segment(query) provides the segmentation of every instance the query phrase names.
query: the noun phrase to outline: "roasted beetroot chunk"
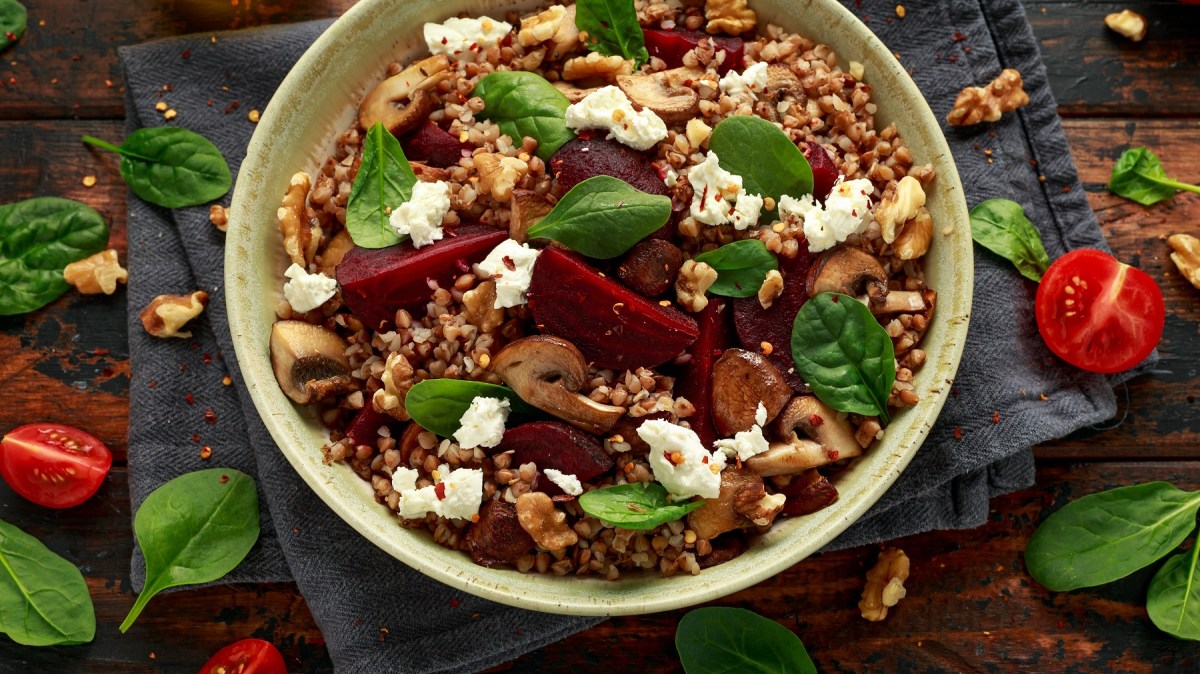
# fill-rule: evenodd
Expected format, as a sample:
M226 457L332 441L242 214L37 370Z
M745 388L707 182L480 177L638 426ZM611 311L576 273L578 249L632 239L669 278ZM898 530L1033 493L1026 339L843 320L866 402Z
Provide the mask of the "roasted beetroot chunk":
M784 278L784 290L769 309L763 309L757 297L734 299L734 320L738 336L744 348L751 351L761 351L763 341L771 344L771 353L766 357L777 367L787 383L799 393L807 393L808 389L802 379L795 371L795 364L791 355L791 333L796 315L808 297L806 290L806 279L813 257L808 251L806 245L802 244L795 258L779 257L780 271Z
M695 407L695 413L687 419L692 429L699 436L705 447L710 447L718 437L712 418L711 395L713 366L723 351L735 344L731 320L733 310L730 301L720 297L714 297L698 316L699 338L687 349L691 359L680 371L674 390L676 396L686 398Z
M390 425L392 417L375 411L371 405L368 404L361 408L347 427L344 434L350 438L355 445L374 444L378 437L379 428Z
M478 521L472 525L465 537L465 546L475 563L485 567L514 563L518 558L527 553L534 547L534 541L521 526L518 520L515 506L501 499L491 499L480 509Z
M828 152L819 144L813 141L807 141L806 146L801 150L808 161L813 173L813 196L822 204L831 192L840 174Z
M602 368L625 369L656 366L673 358L694 342L698 335L697 324L692 318L671 307L665 307L632 291L588 265L577 255L552 247L544 249L535 265L529 292L529 302L538 330L544 334L557 336L574 344L589 361Z
M345 256L336 269L336 275L346 306L371 329L378 328L381 323L393 321L396 310L424 303L430 298L429 279L433 279L446 286L461 272L460 263L466 265L482 261L493 248L508 237L508 232L480 225L469 225L447 233L444 239L418 249L409 242L383 249L366 249L355 246Z
M535 463L540 472L535 489L554 496L564 492L543 473L547 469L554 469L566 474L572 474L582 481L590 480L612 469L613 462L595 437L564 423L549 421L527 423L506 430L501 443L493 449L494 453L513 451L511 465L515 467L531 462Z
M401 140L401 145L407 159L426 163L432 166L443 168L457 165L465 150L469 153L473 146L463 143L432 121L428 121L422 126Z
M669 30L655 29L643 29L645 43L650 56L664 59L668 69L683 66L683 55L696 47L702 39L710 39L718 51L725 51L725 56L718 68L718 73L723 75L732 69L742 70L744 61L743 42L740 38L710 35L703 32L678 29Z
M601 135L588 138L580 137L566 143L555 152L550 161L550 171L556 176L558 188L563 194L582 181L598 175L607 175L623 180L639 190L652 194L669 196L668 189L652 163L652 158L615 141L605 140Z

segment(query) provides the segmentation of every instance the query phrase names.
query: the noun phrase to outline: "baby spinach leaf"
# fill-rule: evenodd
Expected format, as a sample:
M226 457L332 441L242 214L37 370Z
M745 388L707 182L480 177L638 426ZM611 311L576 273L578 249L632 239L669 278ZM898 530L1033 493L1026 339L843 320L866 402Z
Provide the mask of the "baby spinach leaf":
M684 670L688 674L725 674L731 672L750 674L817 674L817 670L798 636L778 623L749 610L727 607L707 607L690 611L680 620L674 641Z
M710 151L717 153L720 167L742 178L746 193L772 198L777 203L784 194L796 197L811 193L813 188L813 177L811 167L800 149L777 127L767 120L753 116L736 116L727 118L715 126L709 144Z
M639 67L649 59L649 54L644 42L644 35L637 18L633 0L578 0L576 4L576 27L588 35L587 43L590 49L609 56L618 55L635 62L635 68Z
M176 127L141 128L126 138L120 147L91 136L83 136L83 142L121 154L120 173L135 194L146 201L167 208L177 208L200 205L218 199L229 191L232 181L230 170L219 150L206 138L188 130Z
M671 201L669 197L642 192L620 179L605 175L597 175L578 183L561 199L547 215L528 230L529 239L547 238L554 240L585 256L600 259L615 257L627 251L638 242L664 225L671 215Z
M1125 151L1114 165L1108 186L1109 190L1118 195L1148 206L1173 197L1177 190L1182 190L1200 193L1200 186L1192 185L1173 180L1168 177L1157 156L1146 147L1136 147Z
M0 315L13 315L33 311L56 299L70 287L62 277L66 265L103 250L107 243L109 232L106 222L95 210L80 202L53 197L41 197L0 206L0 288Z
M160 486L147 497L135 515L135 535L146 561L146 582L134 605L120 627L122 633L128 630L152 597L164 589L213 581L227 574L243 560L258 539L260 531L258 499L254 480L242 472L227 468L214 468L184 474Z
M895 377L894 349L891 339L866 306L849 296L827 292L817 295L804 304L795 318L791 341L792 356L798 372L819 399L836 410L878 417L886 424L889 420L887 403Z
M588 491L579 497L579 505L587 514L622 528L633 530L650 530L662 524L678 520L704 505L704 501L669 502L667 490L661 484L650 482L636 482Z
M1121 578L1158 560L1176 548L1195 529L1197 512L1200 507L1200 492L1184 492L1165 482L1153 482L1091 494L1070 503L1049 516L1035 531L1025 551L1026 566L1034 579L1049 589L1059 591L1101 585Z
M0 630L21 645L38 646L83 644L93 641L96 627L94 607L84 578L76 566L53 552L35 538L7 522L0 520Z
M1200 558L1200 541L1193 543L1192 551L1171 556L1150 582L1147 597L1147 611L1152 621L1159 629L1180 639L1200 640Z
M536 415L538 411L520 399L512 389L484 382L448 379L426 379L412 386L405 399L405 406L412 419L424 429L444 438L452 437L460 427L460 419L477 396L510 400L510 415Z
M27 26L27 11L24 5L16 0L0 0L0 52L20 39L25 33Z
M1025 215L1020 204L1007 199L988 199L970 210L970 224L973 239L983 247L1012 262L1023 276L1035 282L1040 282L1049 265L1049 259L1037 230Z
M524 137L533 137L538 143L536 154L547 162L556 150L576 136L565 124L565 112L570 103L562 93L546 80L535 73L520 71L502 71L486 75L476 86L471 95L483 99L485 106L478 117L496 122L502 132L519 145Z
M778 269L778 261L775 255L769 251L763 243L756 239L745 239L728 244L696 256L694 261L707 263L719 273L717 279L709 289L711 293L724 296L741 298L755 296L769 271Z
M417 179L397 139L380 123L376 123L367 133L364 143L362 160L347 203L346 227L354 243L363 248L383 248L400 243L403 239L389 223L391 211L411 199L413 187Z

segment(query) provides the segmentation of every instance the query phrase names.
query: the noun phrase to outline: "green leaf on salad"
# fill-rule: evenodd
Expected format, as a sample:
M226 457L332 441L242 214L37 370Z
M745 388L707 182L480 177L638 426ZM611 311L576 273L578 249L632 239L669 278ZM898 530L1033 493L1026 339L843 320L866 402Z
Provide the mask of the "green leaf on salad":
M16 0L0 0L0 51L2 51L20 39L25 33L27 26L27 11L24 5Z
M650 482L637 482L607 487L586 492L579 497L579 505L583 511L592 516L621 528L633 530L651 530L662 524L678 520L704 505L704 501L672 502L668 500L668 492L661 484Z
M889 420L887 404L895 377L895 356L891 339L866 306L850 296L826 292L817 295L804 304L795 318L791 340L791 351L798 373L810 386L817 397L835 410L879 417L885 425Z
M33 646L68 645L88 643L94 639L96 625L94 608L87 585L80 571L75 565L51 551L37 539L5 521L0 520L0 630L18 644Z
M185 129L176 127L142 128L129 135L119 147L87 134L81 138L86 143L121 155L120 171L123 178L134 193L145 201L167 208L177 208L200 205L218 199L228 192L232 183L231 171L219 150L205 137Z
M1159 629L1180 639L1200 640L1200 558L1200 541L1194 542L1192 551L1173 555L1156 574L1150 584L1147 595L1147 610L1150 618Z
M813 188L813 176L811 167L801 151L782 130L767 120L754 116L733 116L721 121L713 130L709 143L709 151L717 154L720 167L742 178L743 188L747 193L772 198L777 204L784 194L797 197L811 193Z
M397 139L379 122L367 131L364 143L362 161L352 186L346 209L346 227L354 243L359 247L376 249L392 246L404 240L389 223L391 211L410 200L417 179Z
M1108 186L1109 190L1118 195L1148 206L1173 197L1177 190L1182 190L1200 193L1200 186L1184 183L1170 179L1167 175L1157 156L1150 150L1144 147L1136 147L1125 151L1114 165Z
M638 242L664 225L671 215L671 201L669 197L642 192L620 179L605 175L597 175L578 183L562 198L546 216L530 228L527 234L530 239L546 238L554 240L587 257L602 259L615 257L627 251Z
M484 109L478 115L481 119L490 120L498 125L502 133L510 137L515 145L520 145L524 137L533 137L538 143L536 154L547 162L557 149L575 137L575 133L566 127L565 112L570 103L563 93L542 77L534 73L521 71L503 71L490 73L480 80L470 95L484 100Z
M718 274L717 279L709 289L712 294L741 298L755 296L769 271L778 269L778 261L775 255L769 251L763 243L756 239L746 239L727 244L716 249L698 255L694 258L696 262L703 262L714 268Z
M56 299L70 287L62 276L66 265L104 250L110 230L101 215L88 206L76 201L54 197L40 197L13 203L0 205L0 288L0 315L13 315L33 311Z
M817 674L817 670L801 641L795 634L778 623L749 610L727 607L707 607L690 611L681 620L676 631L675 642L685 674L726 674L734 672L741 674Z
M484 382L449 379L426 379L413 386L405 396L405 406L412 419L421 427L441 437L450 438L460 427L460 420L476 397L486 397L510 400L510 414L521 415L536 415L538 411L520 399L512 389Z
M576 27L588 35L587 44L591 50L609 56L619 56L634 61L636 69L649 60L649 54L644 41L644 35L638 20L633 0L576 0Z
M1008 199L988 199L970 210L970 222L972 238L983 247L1012 262L1023 276L1035 282L1040 282L1050 263L1037 229L1025 215L1021 205Z

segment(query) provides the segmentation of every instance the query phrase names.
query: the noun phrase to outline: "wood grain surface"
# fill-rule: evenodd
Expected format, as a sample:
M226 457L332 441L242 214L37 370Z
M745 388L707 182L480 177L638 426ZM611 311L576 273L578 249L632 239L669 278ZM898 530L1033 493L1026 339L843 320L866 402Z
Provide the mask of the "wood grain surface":
M1154 567L1101 589L1050 593L1024 573L1022 551L1037 522L1071 497L1139 481L1168 480L1183 488L1200 488L1200 393L1200 293L1177 275L1168 258L1167 234L1198 229L1200 195L1186 194L1149 209L1116 197L1103 189L1113 162L1128 146L1146 145L1158 152L1173 177L1200 183L1200 113L1195 100L1200 82L1200 42L1194 36L1200 9L1171 2L1106 3L1026 2L1088 198L1116 255L1158 279L1169 310L1158 369L1118 389L1119 419L1036 449L1039 467L1036 487L995 500L989 523L975 531L927 533L897 541L914 562L907 597L882 624L867 623L857 616L856 603L877 546L811 557L773 579L719 602L749 608L779 621L801 636L822 672L1192 672L1200 670L1200 647L1160 634L1146 619L1143 597ZM292 672L326 672L332 669L319 631L294 585L236 585L159 595L127 635L115 629L134 601L127 568L133 544L125 468L129 373L124 293L109 298L66 295L39 312L0 320L0 432L34 420L59 421L88 429L114 450L116 465L98 495L81 507L58 513L34 506L0 485L0 514L82 568L97 607L98 631L94 643L74 647L29 649L0 636L0 672L191 672L224 643L253 635L278 644ZM29 0L30 31L17 46L0 54L0 202L52 194L81 200L98 209L112 225L112 244L125 254L125 192L112 157L91 152L77 140L82 133L117 139L123 128L122 80L117 47L176 34L335 16L351 5L351 0L124 0ZM495 669L512 672L611 671L679 671L672 639L681 611L647 616L617 618ZM1103 15L1131 5L1151 19L1150 36L1140 45L1125 41L1103 28ZM98 176L95 187L83 187L85 175Z

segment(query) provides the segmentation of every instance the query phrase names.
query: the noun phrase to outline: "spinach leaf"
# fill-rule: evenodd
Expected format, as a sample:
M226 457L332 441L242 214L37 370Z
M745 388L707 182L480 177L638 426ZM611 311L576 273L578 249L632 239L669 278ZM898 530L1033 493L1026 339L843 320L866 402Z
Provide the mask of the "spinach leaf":
M362 160L347 203L346 227L354 243L363 248L383 248L400 243L403 239L389 223L391 211L411 199L413 187L417 179L397 139L380 123L376 123L367 133L364 143Z
M134 527L136 538L146 560L146 584L120 628L122 634L133 624L151 598L164 589L213 581L227 574L243 560L258 539L260 530L258 500L254 480L242 472L227 468L214 468L184 474L160 486L147 497L135 515Z
M661 484L650 482L636 482L588 491L579 497L579 504L583 511L592 516L622 528L633 530L651 530L662 524L678 520L704 505L704 500L673 503L668 500L668 492Z
M684 671L688 674L725 674L731 672L750 674L817 674L817 670L799 638L791 631L774 621L748 610L728 607L707 607L690 611L681 619L676 632L675 643Z
M478 116L482 119L494 121L503 133L511 138L517 146L525 136L534 138L538 143L536 154L547 162L556 150L576 136L565 124L565 112L570 103L564 94L543 78L535 73L520 71L502 71L486 75L476 86L471 95L483 99L485 106Z
M983 247L1012 262L1023 276L1035 282L1040 282L1049 265L1049 259L1037 230L1025 215L1020 204L1006 199L988 199L970 210L970 224L973 239Z
M709 289L712 293L724 296L741 298L755 296L769 271L778 269L778 261L775 255L769 251L763 243L756 239L746 239L731 243L698 255L694 259L698 262L703 262L714 268L718 273L717 279Z
M795 318L791 341L791 351L798 372L819 399L836 410L879 417L884 424L889 422L887 403L895 377L894 347L890 338L866 306L849 296L827 292L817 295L804 304Z
M80 202L53 197L41 197L0 206L0 288L0 315L13 315L33 311L56 299L70 287L62 277L65 265L104 250L110 233L106 222L95 210Z
M615 257L627 251L638 242L664 225L671 215L671 201L669 197L642 192L620 179L605 175L597 175L578 183L561 199L547 215L528 230L529 239L547 238L554 240L585 256L600 259Z
M16 0L0 0L0 52L23 37L27 27L27 11L24 5Z
M76 566L53 552L35 538L7 522L0 520L0 630L21 645L38 646L83 644L93 641L96 627L94 607L84 578Z
M1026 566L1034 579L1051 590L1062 591L1099 585L1119 579L1158 560L1176 548L1196 526L1197 511L1200 507L1200 492L1184 492L1165 482L1153 482L1091 494L1070 503L1047 518L1035 531L1025 551Z
M511 388L483 382L448 379L426 379L412 386L405 399L405 406L412 419L421 427L441 437L450 438L460 427L460 420L476 397L488 397L510 400L510 414L521 415L533 415L539 412L521 400Z
M1173 180L1168 177L1157 156L1144 146L1126 150L1114 165L1108 186L1109 190L1118 195L1148 206L1173 197L1177 190L1191 191L1200 193L1200 186L1192 185Z
M587 33L589 49L609 56L618 55L635 62L635 68L639 67L649 59L649 54L644 42L644 35L637 18L633 0L576 0L576 25L579 30Z
M120 173L135 194L147 202L167 208L177 208L200 205L218 199L229 191L232 181L230 170L219 150L206 138L188 130L175 127L141 128L126 138L120 147L90 136L82 136L83 142L121 154Z
M741 177L746 193L772 198L777 203L784 194L796 197L811 193L813 188L813 177L811 167L800 149L777 127L767 120L753 116L736 116L726 118L716 126L711 135L709 149L717 154L721 168Z
M1180 639L1200 640L1200 568L1198 564L1200 553L1200 541L1196 541L1190 553L1182 553L1172 556L1156 574L1150 584L1147 597L1147 611L1152 621L1159 629Z

